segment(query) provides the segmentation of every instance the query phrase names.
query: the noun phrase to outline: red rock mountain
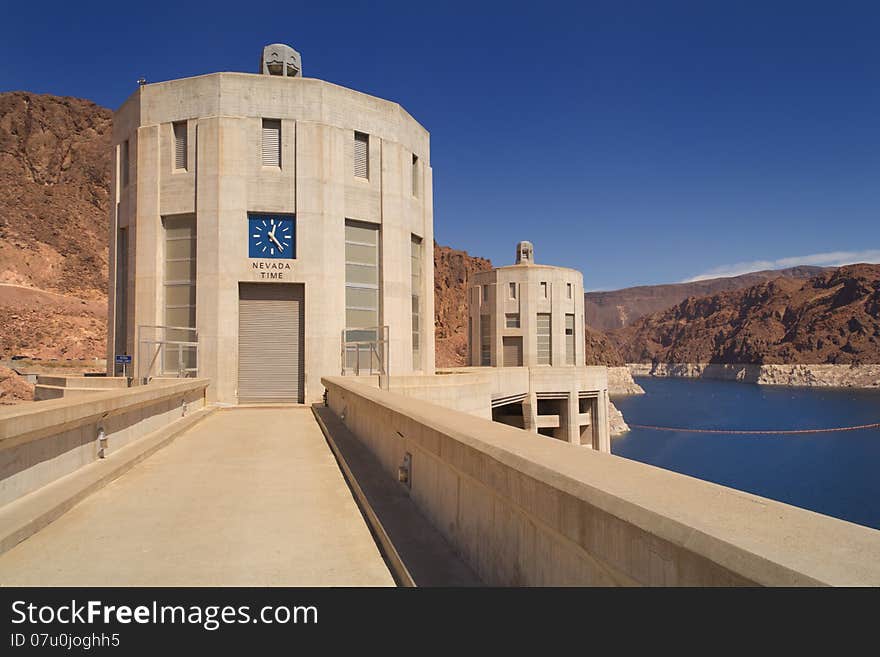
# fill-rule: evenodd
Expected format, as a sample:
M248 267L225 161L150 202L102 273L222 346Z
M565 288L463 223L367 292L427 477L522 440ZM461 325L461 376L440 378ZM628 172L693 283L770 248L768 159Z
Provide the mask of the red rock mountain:
M104 356L106 326L107 239L111 112L83 99L20 92L0 93L0 356L23 354L44 357L88 358Z
M467 355L467 283L471 275L477 272L492 269L492 263L487 259L471 256L465 252L438 245L434 243L435 320L436 367L453 367L466 365Z
M825 271L807 280L782 277L743 289L697 298L689 298L669 309L643 317L630 326L610 332L609 336L627 362L683 362L746 363L763 364L880 363L880 265L858 264Z
M744 288L783 276L791 278L804 279L820 274L824 268L809 266L799 266L786 269L754 272L732 277L717 278L685 283L631 287L613 291L585 292L585 322L591 326L604 331L625 327L646 315L670 308L690 297L701 297Z
M602 365L610 367L619 367L625 365L625 361L618 350L615 344L608 335L585 324L585 365Z

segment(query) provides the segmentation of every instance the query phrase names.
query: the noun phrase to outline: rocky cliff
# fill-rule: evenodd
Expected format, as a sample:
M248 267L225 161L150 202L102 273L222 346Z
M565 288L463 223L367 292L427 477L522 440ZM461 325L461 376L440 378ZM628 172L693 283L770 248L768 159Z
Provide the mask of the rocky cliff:
M17 92L0 94L0 282L18 284L93 299L104 299L107 273L107 236L109 192L111 111L82 99Z
M90 358L103 356L106 337L107 222L108 218L111 112L83 99L20 92L0 93L0 356L22 354L40 357Z
M21 377L13 370L7 367L0 365L0 405L14 404L24 401L29 401L33 399L34 390L34 386Z
M434 247L435 323L436 367L455 367L467 365L467 284L470 276L477 272L493 269L491 261L479 257L471 256L466 252L439 245L435 242Z
M880 265L858 264L825 271L807 280L780 278L743 289L699 298L690 298L669 309L645 317L630 326L610 332L609 336L627 362L758 364L845 364L880 363Z
M610 367L620 367L626 364L613 341L603 332L586 325L585 328L585 361L586 365L604 365Z
M709 279L685 283L633 287L613 291L585 292L585 320L590 326L603 331L629 326L642 317L671 307L690 297L701 297L745 288L781 277L804 279L820 274L824 268L808 266L799 266L786 269L754 272L738 276Z
M608 367L607 371L608 379L608 386L609 394L613 396L639 394L645 394L644 389L633 380L633 373L629 367L624 366L622 367Z

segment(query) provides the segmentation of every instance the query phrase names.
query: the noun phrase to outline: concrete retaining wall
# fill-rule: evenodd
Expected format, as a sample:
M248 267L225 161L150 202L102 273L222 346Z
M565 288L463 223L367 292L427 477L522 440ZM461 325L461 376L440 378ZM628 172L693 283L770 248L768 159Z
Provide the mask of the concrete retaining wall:
M491 420L491 396L490 383L486 377L478 374L446 374L448 375L406 376L391 376L388 389L399 394L420 399L462 412Z
M84 397L52 400L0 410L0 506L36 490L98 459L97 437L99 428L103 428L107 439L106 455L181 418L185 402L187 414L204 406L207 379L184 379L119 390L102 392L96 391Z
M323 378L330 407L379 459L389 476L395 478L407 452L412 457L410 494L422 512L487 584L499 585L880 585L880 532L815 513L636 462L557 441L387 391L371 388L340 377Z

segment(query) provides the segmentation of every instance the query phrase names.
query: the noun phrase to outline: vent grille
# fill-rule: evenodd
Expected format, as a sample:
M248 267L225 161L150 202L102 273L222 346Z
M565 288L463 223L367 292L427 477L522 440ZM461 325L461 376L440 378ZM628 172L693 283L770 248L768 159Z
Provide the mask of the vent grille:
M262 162L263 166L268 166L281 167L280 137L281 129L281 120L263 119L262 126Z
M363 133L355 132L354 153L354 173L355 177L369 179L369 136Z
M174 136L174 163L175 169L184 170L187 168L187 124L184 122L173 124Z

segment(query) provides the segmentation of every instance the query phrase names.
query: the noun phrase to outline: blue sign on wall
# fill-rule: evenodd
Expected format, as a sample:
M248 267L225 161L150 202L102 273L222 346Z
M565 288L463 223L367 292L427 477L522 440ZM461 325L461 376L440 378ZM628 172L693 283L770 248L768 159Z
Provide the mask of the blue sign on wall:
M115 355L115 360L116 364L130 364L132 361L132 355Z
M295 216L291 215L263 214L248 214L248 253L250 258L287 259L294 259L296 255L296 227Z

